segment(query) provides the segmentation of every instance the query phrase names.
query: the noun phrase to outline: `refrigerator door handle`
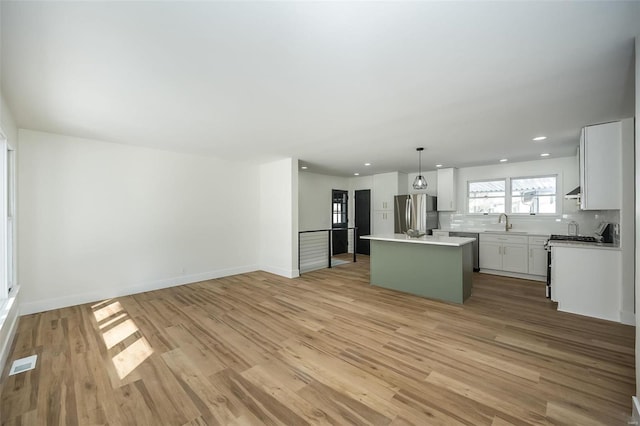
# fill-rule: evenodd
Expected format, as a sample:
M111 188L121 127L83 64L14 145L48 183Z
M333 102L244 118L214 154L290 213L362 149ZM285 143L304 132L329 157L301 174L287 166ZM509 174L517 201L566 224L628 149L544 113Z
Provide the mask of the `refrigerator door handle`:
M411 209L412 201L410 197L407 197L405 205L405 211L406 229L402 231L404 231L405 232L410 229L411 229Z

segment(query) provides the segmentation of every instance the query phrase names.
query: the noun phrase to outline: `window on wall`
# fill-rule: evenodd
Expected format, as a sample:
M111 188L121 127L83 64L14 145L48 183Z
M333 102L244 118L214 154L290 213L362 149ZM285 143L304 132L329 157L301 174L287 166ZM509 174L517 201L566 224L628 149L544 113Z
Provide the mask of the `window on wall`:
M0 199L4 199L0 206L0 222L3 228L0 232L0 300L6 299L15 286L16 271L15 273L15 230L16 226L14 218L15 216L15 153L8 144L4 136L0 131Z
M511 178L511 213L540 214L555 214L557 211L557 206L556 199L557 195L556 186L556 176L537 176L539 177L516 178Z
M468 213L484 214L501 213L505 213L506 197L506 179L499 179L501 180L471 181L468 182Z
M502 213L519 214L557 214L557 176L553 175L546 176L520 177L468 182L468 206L467 213L474 214L498 214Z

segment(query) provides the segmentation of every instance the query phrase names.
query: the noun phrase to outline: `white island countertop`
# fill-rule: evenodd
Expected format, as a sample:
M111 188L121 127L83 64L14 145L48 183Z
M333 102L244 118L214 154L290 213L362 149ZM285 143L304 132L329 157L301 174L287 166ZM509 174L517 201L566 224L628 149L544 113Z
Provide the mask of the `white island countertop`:
M396 242L417 244L438 245L459 247L464 245L473 243L476 238L450 237L443 237L430 235L417 238L411 238L404 234L390 234L386 235L376 235L362 236L359 238L371 240Z

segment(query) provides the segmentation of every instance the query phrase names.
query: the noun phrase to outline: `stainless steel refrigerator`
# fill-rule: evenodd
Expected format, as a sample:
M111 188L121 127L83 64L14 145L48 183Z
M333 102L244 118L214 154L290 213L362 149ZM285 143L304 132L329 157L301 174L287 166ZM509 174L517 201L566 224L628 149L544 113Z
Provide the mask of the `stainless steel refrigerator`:
M437 197L430 196L425 194L414 194L410 195L403 195L395 196L394 215L395 224L394 229L394 233L406 233L408 229L416 230L428 235L432 235L432 229L438 229L438 213L436 209L437 203Z

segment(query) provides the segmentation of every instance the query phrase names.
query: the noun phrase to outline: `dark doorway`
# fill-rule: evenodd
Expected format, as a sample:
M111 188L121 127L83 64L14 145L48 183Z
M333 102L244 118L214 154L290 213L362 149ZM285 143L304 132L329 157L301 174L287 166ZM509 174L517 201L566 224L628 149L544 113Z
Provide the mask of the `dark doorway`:
M348 229L348 213L347 209L348 205L348 195L347 191L334 189L332 192L332 245L333 255L348 253Z
M355 190L355 227L357 227L356 236L357 234L356 241L357 241L356 248L356 252L359 254L370 255L370 241L360 239L360 236L370 235L370 210L371 206L370 201L370 190Z

